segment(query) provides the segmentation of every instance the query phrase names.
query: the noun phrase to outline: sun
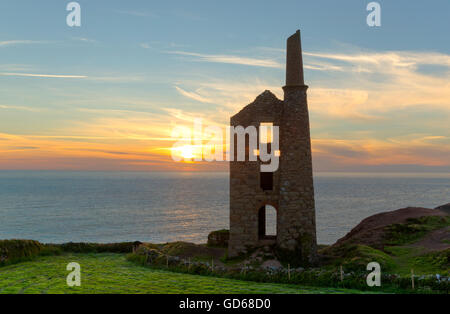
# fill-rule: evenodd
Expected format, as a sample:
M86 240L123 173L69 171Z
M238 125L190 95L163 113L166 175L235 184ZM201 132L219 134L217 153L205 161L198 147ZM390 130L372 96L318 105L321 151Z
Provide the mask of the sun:
M179 147L179 152L182 158L183 157L185 159L191 159L195 157L194 152L194 147L190 145L185 146Z
M178 158L184 159L185 162L191 161L192 159L202 155L201 151L201 147L200 149L194 145L183 145L185 146L180 146L172 148L172 157L176 156Z

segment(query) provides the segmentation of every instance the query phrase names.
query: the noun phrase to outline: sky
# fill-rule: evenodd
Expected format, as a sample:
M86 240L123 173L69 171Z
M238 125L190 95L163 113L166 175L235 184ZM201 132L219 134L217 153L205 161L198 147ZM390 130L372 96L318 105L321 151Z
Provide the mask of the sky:
M328 1L129 1L81 0L81 27L69 27L66 23L68 1L58 0L37 1L1 0L0 5L0 169L132 171L227 171L226 162L173 162L170 150L176 140L171 136L174 128L183 126L190 135L194 119L202 119L203 125L224 127L229 124L229 118L268 88L282 100L285 71L285 40L297 30L301 30L310 117L314 171L377 172L450 172L450 25L448 0L422 1L381 1L381 27L369 27L366 22L368 0Z

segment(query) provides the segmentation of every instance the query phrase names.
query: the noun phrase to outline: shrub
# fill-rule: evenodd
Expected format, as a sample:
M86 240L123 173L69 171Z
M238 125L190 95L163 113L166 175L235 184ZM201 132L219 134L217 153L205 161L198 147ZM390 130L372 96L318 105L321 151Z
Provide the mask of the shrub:
M82 253L131 253L135 244L134 242L111 243L107 244L91 243L76 243L70 242L65 244L55 245L55 246L60 248L63 252Z
M43 247L38 241L30 240L0 240L0 266L1 266L22 261L29 260L38 255L41 251Z
M332 265L337 266L342 265L346 271L355 271L365 269L368 263L373 262L378 262L384 270L388 270L392 268L394 264L392 257L382 251L376 249L368 246L355 244L345 244L340 246L327 248L321 252L326 255L326 259L329 260Z
M50 256L61 255L63 252L61 248L57 245L51 244L44 244L39 255L42 256Z
M135 254L133 253L129 253L131 254L127 254L126 258L130 261L140 265L146 265L147 263L147 261L146 256L142 255Z
M157 269L164 269L176 272L210 276L215 276L248 281L260 282L283 283L317 286L347 288L363 290L394 292L439 292L448 293L450 278L446 277L429 276L415 277L415 284L416 290L411 290L411 280L410 276L401 276L390 274L381 274L382 287L367 287L366 278L369 272L350 270L346 267L342 280L338 268L332 269L317 268L303 269L304 268L291 269L290 278L286 268L266 269L266 270L249 266L242 268L227 268L215 266L213 270L208 262L194 262L189 265L185 260L178 257L168 256L161 252L151 249L141 248L134 254L127 255L128 260ZM362 246L355 248L348 248L349 252L359 251L366 252L371 258L375 255L384 254L383 252Z
M385 243L389 245L401 245L411 243L421 238L426 234L431 231L450 225L450 216L424 216L426 217L415 218L411 218L407 219L405 223L401 224L393 224L385 227L386 235L385 239Z
M431 252L414 258L414 265L418 265L419 267L422 265L432 265L438 268L443 271L442 274L445 275L449 275L450 265L450 249L449 249L441 251L433 252Z
M221 230L214 231L210 233L209 232L207 245L213 247L228 247L229 237L229 230L223 229Z

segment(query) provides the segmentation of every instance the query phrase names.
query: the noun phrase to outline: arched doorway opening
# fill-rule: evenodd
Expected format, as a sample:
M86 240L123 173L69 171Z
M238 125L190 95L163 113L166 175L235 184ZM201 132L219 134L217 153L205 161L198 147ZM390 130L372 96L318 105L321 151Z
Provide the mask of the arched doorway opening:
M258 234L260 240L267 239L276 239L277 233L277 213L276 208L270 205L264 205L259 209L258 214Z

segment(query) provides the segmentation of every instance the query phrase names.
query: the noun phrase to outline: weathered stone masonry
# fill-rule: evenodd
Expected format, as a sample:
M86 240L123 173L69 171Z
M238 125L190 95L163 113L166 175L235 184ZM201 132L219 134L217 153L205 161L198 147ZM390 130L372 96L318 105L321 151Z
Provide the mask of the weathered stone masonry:
M284 86L284 101L279 100L269 91L264 92L256 98L254 102L248 105L231 118L231 125L246 127L252 125L258 129L260 124L270 122L280 127L280 165L278 170L273 173L272 189L264 190L261 187L260 161L231 161L230 166L230 227L229 256L234 256L246 252L249 248L269 244L275 244L281 250L300 257L303 263L313 263L316 255L316 239L315 212L311 148L309 121L306 92L308 87L304 84L302 55L301 51L300 32L298 31L287 40L286 86ZM262 216L265 205L271 205L277 209L277 237L265 237ZM248 141L245 146L248 150Z

